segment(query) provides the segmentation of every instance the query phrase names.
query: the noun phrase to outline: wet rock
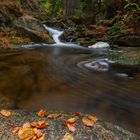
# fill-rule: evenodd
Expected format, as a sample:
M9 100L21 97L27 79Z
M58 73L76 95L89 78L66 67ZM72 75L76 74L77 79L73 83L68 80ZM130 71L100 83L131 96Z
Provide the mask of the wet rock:
M139 136L124 129L118 126L107 122L102 120L98 120L94 125L91 129L91 127L87 127L81 124L81 120L79 117L78 119L76 127L78 129L73 133L69 133L67 129L62 124L66 119L65 115L63 114L64 112L62 113L62 117L58 118L56 119L58 120L44 118L45 121L49 121L49 122L51 125L46 129L44 129L45 136L45 140L70 140L92 140L90 139L97 140L139 140ZM37 112L29 112L21 110L15 111L13 109L13 114L11 117L7 118L0 116L0 121L4 123L1 123L0 126L0 132L1 130L0 136L1 134L1 139L11 139L18 140L18 137L12 134L9 130L13 129L14 125L18 126L22 125L25 121L29 120L29 117L31 121L39 119L37 118L35 114ZM31 139L34 135L34 133L32 129L30 128L21 128L18 133L18 134L20 137L20 139ZM72 115L68 114L69 117ZM87 115L86 113L84 116ZM4 128L4 132L3 130ZM5 134L6 132L6 136Z
M89 48L107 48L111 46L107 43L105 42L98 42L93 45L87 47Z
M20 18L18 18L14 23L16 31L17 29L17 34L20 36L25 36L31 38L32 41L37 42L44 42L51 43L53 42L51 37L49 36L48 32L47 32L39 21L33 17L28 15L25 15Z
M125 46L136 47L140 47L140 36L130 35L126 36L120 37L119 38L114 41L113 40L114 44L116 44L121 46Z
M7 97L3 95L0 95L0 99L1 105L0 103L0 108L6 108L4 109L10 108L14 108L14 104L13 100L12 100Z

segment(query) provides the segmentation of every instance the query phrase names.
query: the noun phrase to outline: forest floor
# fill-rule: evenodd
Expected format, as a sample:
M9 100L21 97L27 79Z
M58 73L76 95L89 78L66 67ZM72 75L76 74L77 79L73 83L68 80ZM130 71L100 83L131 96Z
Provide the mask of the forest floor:
M119 14L117 15L112 19L106 20L108 19L96 21L98 22L96 23L86 23L84 19L81 19L77 17L72 17L66 20L61 17L62 18L52 17L48 17L46 13L38 6L34 3L31 4L33 5L22 5L19 3L13 3L11 0L7 1L9 0L0 2L0 8L1 6L0 13L0 46L13 46L25 44L38 43L52 43L53 41L52 39L44 28L43 29L42 23L46 23L48 27L49 26L53 28L57 28L60 30L64 30L64 35L60 38L65 42L71 42L87 47L99 41L103 41L107 42L111 45L127 46L136 47L140 47L140 27L135 25L135 19L134 18L134 23L130 24L129 20L124 21L124 17L128 17L128 15L127 11L124 15ZM131 15L130 13L129 17L133 18L133 14Z

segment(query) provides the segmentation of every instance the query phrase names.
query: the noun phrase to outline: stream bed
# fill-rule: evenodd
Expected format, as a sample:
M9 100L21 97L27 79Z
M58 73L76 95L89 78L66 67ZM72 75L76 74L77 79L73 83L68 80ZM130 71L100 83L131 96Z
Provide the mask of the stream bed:
M99 48L94 45L94 48L87 48L71 43L65 42L67 43L62 42L59 38L64 32L43 25L46 30L47 30L54 40L54 44L47 44L29 45L16 48L1 48L0 51L0 108L17 109L38 110L43 107L47 110L55 110L69 112L73 112L78 111L92 114L104 120L118 125L139 135L140 129L140 48L135 51L131 48L119 50L111 50L106 43L98 43ZM136 60L132 60L132 56L137 59ZM102 47L99 45L102 44Z

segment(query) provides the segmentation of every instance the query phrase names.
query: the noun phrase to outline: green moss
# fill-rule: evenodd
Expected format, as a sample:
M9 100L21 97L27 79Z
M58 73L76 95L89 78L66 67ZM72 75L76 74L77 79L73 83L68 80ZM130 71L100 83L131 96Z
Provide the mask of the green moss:
M130 10L128 9L133 10L135 10L140 13L140 6L139 8L138 4L134 3L129 3L123 8Z
M15 45L20 45L22 43L16 38L12 38L10 44Z
M124 51L126 50L122 51L124 50L118 51L113 51L109 52L108 57L110 60L115 61L118 63L128 65L140 65L140 48L139 50L135 49L135 50L130 49L129 51Z
M111 27L107 33L107 34L111 36L116 35L120 32L120 28L116 25L115 25Z

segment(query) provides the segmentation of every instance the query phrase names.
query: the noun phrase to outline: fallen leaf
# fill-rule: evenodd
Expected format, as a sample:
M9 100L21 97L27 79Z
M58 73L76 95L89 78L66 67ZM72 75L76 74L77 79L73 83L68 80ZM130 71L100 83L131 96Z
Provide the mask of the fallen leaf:
M33 130L36 135L38 133L38 129L36 128L33 129Z
M75 118L71 118L67 120L67 123L71 124L75 123L77 119Z
M41 109L38 113L38 116L42 118L46 116L47 112L45 110Z
M67 123L67 126L70 132L75 132L76 130L75 126L73 125L75 124L71 124Z
M91 115L89 115L88 118L89 119L95 122L97 119L97 118Z
M31 139L35 136L34 132L32 128L22 128L18 131L18 135L19 139L23 140L26 139L30 140Z
M13 127L12 133L14 134L18 133L18 132L20 129L20 127L15 127L14 129Z
M23 124L23 128L30 128L31 126L30 122L27 122Z
M45 138L45 134L42 134L44 135L37 140L44 140Z
M50 114L46 117L50 119L55 119L61 116L61 114Z
M12 115L13 114L9 111L7 110L1 110L0 112L3 116L8 117Z
M68 114L61 114L62 117L68 117Z
M66 133L62 139L63 140L74 140L73 136L69 133Z
M86 117L83 117L82 120L83 124L87 126L92 127L94 125L94 121L93 121Z
M75 118L71 118L69 119L65 122L63 124L68 127L69 131L72 132L76 131L75 124L75 123L77 119Z
M35 136L30 140L37 140L37 136Z
M80 116L82 114L79 112L72 112L72 114L76 116Z
M43 121L39 121L37 122L32 122L31 124L32 126L37 128L42 129L49 125L47 122Z
M65 122L61 123L65 126L67 126L67 122Z
M36 139L34 137L35 140L39 138L40 138L44 135L42 131L40 129L34 128L33 130L36 136Z
M40 130L38 130L36 136L38 137L36 138L41 138L43 136L43 132Z

